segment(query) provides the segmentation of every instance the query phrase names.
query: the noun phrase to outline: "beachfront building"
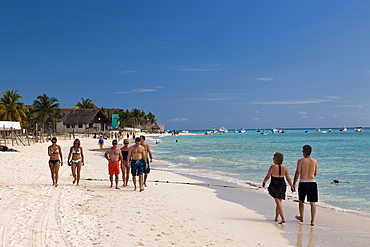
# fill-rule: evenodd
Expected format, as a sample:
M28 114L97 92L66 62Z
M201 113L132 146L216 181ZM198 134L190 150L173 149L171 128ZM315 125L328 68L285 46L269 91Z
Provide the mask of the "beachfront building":
M0 121L0 144L4 141L5 145L6 144L6 140L5 139L14 137L14 136L22 134L21 133L21 127L20 122L10 121Z
M57 132L62 133L83 133L88 134L99 133L107 130L111 123L109 119L97 108L92 109L76 109L72 111L65 116L58 120L57 127L56 125Z

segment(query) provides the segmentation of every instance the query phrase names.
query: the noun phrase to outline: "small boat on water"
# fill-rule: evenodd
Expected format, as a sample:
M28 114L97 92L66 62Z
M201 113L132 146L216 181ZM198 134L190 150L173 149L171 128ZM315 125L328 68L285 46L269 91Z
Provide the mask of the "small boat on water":
M182 130L182 133L189 133L189 131L187 130Z
M239 133L245 133L245 129L243 128L241 129L239 129Z
M347 129L348 128L344 127L339 130L340 131L347 131Z
M354 130L358 132L362 132L365 130L361 127L356 127Z
M206 130L205 135L221 135L224 133L218 132L215 128L214 126L212 129L213 130L207 131Z
M224 128L226 127L223 127L219 128L219 131L222 133L228 133L228 129Z

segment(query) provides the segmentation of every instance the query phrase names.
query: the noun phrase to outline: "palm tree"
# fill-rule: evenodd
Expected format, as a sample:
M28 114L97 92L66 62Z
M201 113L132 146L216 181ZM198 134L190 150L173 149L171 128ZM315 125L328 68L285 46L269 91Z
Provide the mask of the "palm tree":
M157 122L159 120L157 119L156 119L155 115L150 112L149 112L146 117L147 117L147 118L151 124L153 124Z
M137 124L141 124L142 122L142 121L146 120L146 115L144 111L134 108L134 110L133 108L131 112L134 128L136 125Z
M125 111L121 109L118 114L119 114L119 116L118 120L120 124L120 127L133 127L132 123L133 121L131 112L128 109Z
M6 121L17 121L23 123L26 119L26 114L28 111L24 104L24 103L19 102L19 98L20 99L24 97L19 94L18 95L18 90L12 90L6 89L5 92L1 92L2 96L1 98L0 96L0 119Z
M54 126L56 123L57 118L58 116L59 118L60 114L59 104L57 99L53 97L48 97L45 93L42 95L38 96L36 100L34 100L33 104L32 111L34 114L35 118L41 126L45 129L50 133L50 127L48 123L52 123Z
M81 102L77 102L75 106L77 110L78 109L91 109L96 108L98 107L94 104L93 104L91 99L87 99L81 98Z

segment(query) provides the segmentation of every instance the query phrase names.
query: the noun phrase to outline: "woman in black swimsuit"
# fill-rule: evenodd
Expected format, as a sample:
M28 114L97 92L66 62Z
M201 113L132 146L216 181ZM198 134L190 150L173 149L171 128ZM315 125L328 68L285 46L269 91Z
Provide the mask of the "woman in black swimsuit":
M128 186L128 182L130 173L130 165L131 164L127 163L127 159L129 147L129 141L128 139L124 139L123 144L124 142L124 146L121 148L123 160L121 163L121 167L123 184L124 187Z
M60 166L63 166L63 161L61 147L55 143L57 143L57 140L54 136L51 141L52 141L52 146L51 144L48 148L48 155L50 156L49 163L49 167L51 172L52 182L53 180L53 184L56 188L58 186L58 182L59 170Z
M288 173L288 169L286 166L282 165L284 157L282 153L276 151L273 158L274 165L271 165L269 170L264 180L263 181L262 186L265 187L265 183L271 176L271 182L268 188L269 194L273 197L276 204L276 211L275 220L277 223L279 215L281 218L280 224L286 223L285 219L284 212L282 205L282 200L285 200L286 187L286 183L284 179L285 176L293 192L293 186L292 182Z

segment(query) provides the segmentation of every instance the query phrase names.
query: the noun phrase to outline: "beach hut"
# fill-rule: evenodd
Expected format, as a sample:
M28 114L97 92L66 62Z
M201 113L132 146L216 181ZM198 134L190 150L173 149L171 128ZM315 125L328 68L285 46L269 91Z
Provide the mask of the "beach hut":
M157 123L152 127L151 126L151 131L154 133L160 133L161 132L161 128L159 127Z
M14 139L11 137L15 137L21 134L21 127L20 122L10 121L0 121L0 143L4 142L5 145L6 143L6 139L9 138Z
M106 131L109 125L111 125L111 122L99 109L95 108L93 109L76 109L72 111L65 116L60 119L57 124L57 132L62 133L97 133L101 132Z

